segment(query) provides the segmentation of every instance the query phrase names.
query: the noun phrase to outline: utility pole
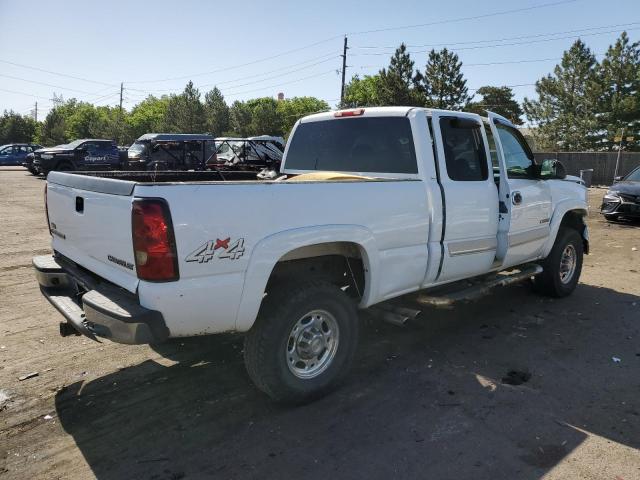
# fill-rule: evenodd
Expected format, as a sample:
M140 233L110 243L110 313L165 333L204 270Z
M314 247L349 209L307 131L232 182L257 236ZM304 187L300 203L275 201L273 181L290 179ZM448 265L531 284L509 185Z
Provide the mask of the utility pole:
M117 134L118 138L116 139L119 144L120 140L120 139L123 127L122 122L123 118L122 114L123 92L123 82L121 82L120 94L119 109L119 113L118 130Z
M625 129L623 126L620 139L619 146L617 154L615 169L614 176L614 182L616 177L618 176L618 170L621 152L623 139L624 139Z
M341 55L343 60L342 65L342 70L341 93L341 98L340 96L341 106L344 102L345 84L346 67L346 63L348 46L348 40L345 34L344 41L343 54Z
M123 82L121 82L120 95L119 107L120 115L122 114L122 110L123 94Z
M35 108L34 117L36 124L38 120L38 104L36 100L35 104Z

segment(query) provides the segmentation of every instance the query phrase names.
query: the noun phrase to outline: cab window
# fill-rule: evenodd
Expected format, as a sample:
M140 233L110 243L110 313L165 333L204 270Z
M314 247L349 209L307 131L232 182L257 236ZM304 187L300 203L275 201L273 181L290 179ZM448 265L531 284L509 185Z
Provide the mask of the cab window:
M488 167L484 144L481 131L482 126L473 120L455 117L440 118L440 127L446 164L447 173L450 179L456 181L483 181L488 179Z
M523 136L514 128L496 122L496 126L503 152L506 166L507 176L511 178L530 178L533 176L535 163L533 154L527 144Z

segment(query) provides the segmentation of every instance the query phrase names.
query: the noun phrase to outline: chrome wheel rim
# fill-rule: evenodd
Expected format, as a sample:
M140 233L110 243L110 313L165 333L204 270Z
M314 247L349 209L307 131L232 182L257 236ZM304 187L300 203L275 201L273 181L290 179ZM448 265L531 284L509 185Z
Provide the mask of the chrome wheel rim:
M572 279L576 268L577 260L576 262L577 257L575 248L572 244L568 244L563 251L561 257L559 273L561 282L565 284L569 283Z
M285 349L287 365L293 375L302 379L308 379L317 377L329 367L335 356L339 341L339 330L337 321L332 314L324 310L313 310L302 316L295 324L289 334Z

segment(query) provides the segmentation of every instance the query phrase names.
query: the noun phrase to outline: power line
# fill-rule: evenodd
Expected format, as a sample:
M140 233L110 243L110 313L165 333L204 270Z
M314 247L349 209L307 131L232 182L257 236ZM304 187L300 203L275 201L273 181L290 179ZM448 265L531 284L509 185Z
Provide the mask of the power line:
M46 70L41 68L17 63L0 59L0 63L8 64L11 65L32 70L46 73L63 77L71 78L77 80L98 84L109 86L116 86L118 85L84 78L72 75Z
M577 33L585 31L598 30L606 28L617 28L631 26L640 24L640 22L630 22L632 23L615 24L581 28L581 29L570 30L555 32L535 34L512 37L506 37L494 39L468 41L460 42L449 42L433 44L405 45L408 48L437 47L442 46L465 45L492 42L498 42L548 36L562 35L572 33ZM380 48L396 49L398 46L357 46L351 48L360 49L382 49Z
M326 75L330 73L335 73L335 69L334 69L320 73L297 79L268 86L263 87L256 89L238 92L231 92L228 96L238 96L246 93L250 93L267 89L276 88L280 87L280 86L298 82L306 80L311 78L315 78Z
M491 17L505 15L549 7L576 2L577 0L565 0L548 3L515 9L501 11L478 15L440 20L426 23L383 28L356 32L349 32L348 35L362 35L366 34L413 28L417 28L450 23L454 23Z
M133 84L148 83L158 83L168 81L189 79L200 76L232 70L252 65L276 58L277 58L322 44L341 37L343 35L337 35L300 47L283 52L270 56L231 66L209 71L183 76L152 80L131 81L127 82Z
M559 40L572 39L576 37L576 35L570 35L572 36L559 37L547 39L533 40L529 41L508 43L483 45L455 48L455 51L480 49L520 45L525 45ZM378 56L382 55L387 56L393 54L390 52L376 52L372 53L365 53L353 54L351 55L366 56ZM609 31L578 35L578 37L601 35L613 33L617 33L619 30L611 30ZM406 53L412 54L427 53L430 50L422 50L418 51L411 51ZM628 31L638 30L640 27L636 28L626 29Z
M462 66L464 68L469 67L502 65L511 64L532 63L548 61L560 61L563 59L560 57L551 57L553 58L531 59L526 59L510 61L487 62L481 63L463 63ZM387 66L385 65L381 66L379 65L361 65L353 68L365 69L372 68L383 68ZM594 53L593 56L602 56L606 54L600 53Z
M325 63L338 57L339 56L332 53L331 52L330 57L326 58L327 54L317 58L324 58L324 60L280 74L258 80L232 86L232 88L254 84L288 75L300 71ZM206 84L197 85L196 88L200 89L201 88L214 85L219 86L231 83L235 81L246 79L246 76L231 80L220 82L214 82ZM164 89L153 89L151 91L127 87L128 92L129 91L149 93L156 92L170 92L178 90L180 88ZM273 72L296 66L296 64L274 70ZM267 74L272 72L265 72L261 75ZM300 62L303 64L308 62Z
M0 74L0 77L8 78L16 80L37 84L59 89L72 91L83 94L94 95L94 92L89 92L70 88L37 81L31 80L24 78L3 74Z

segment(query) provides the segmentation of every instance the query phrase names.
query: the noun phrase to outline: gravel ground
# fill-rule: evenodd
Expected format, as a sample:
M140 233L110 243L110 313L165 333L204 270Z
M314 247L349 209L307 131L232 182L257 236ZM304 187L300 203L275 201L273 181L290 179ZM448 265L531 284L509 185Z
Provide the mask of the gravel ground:
M581 282L572 297L560 300L538 297L525 285L504 288L479 301L450 310L424 310L420 318L404 328L367 321L354 369L340 390L310 405L294 408L275 405L253 387L242 366L242 338L236 335L175 340L158 347L97 344L82 337L61 338L58 334L59 315L40 294L29 263L33 255L47 253L49 241L42 203L43 181L20 169L0 169L0 290L3 301L0 305L0 479L98 478L103 479L257 478L544 479L640 480L640 224L608 224L596 213L603 189L590 190L592 255L586 257ZM515 387L501 381L512 369L532 374L528 381ZM21 381L18 377L37 372L36 376ZM409 297L402 303L415 307Z

